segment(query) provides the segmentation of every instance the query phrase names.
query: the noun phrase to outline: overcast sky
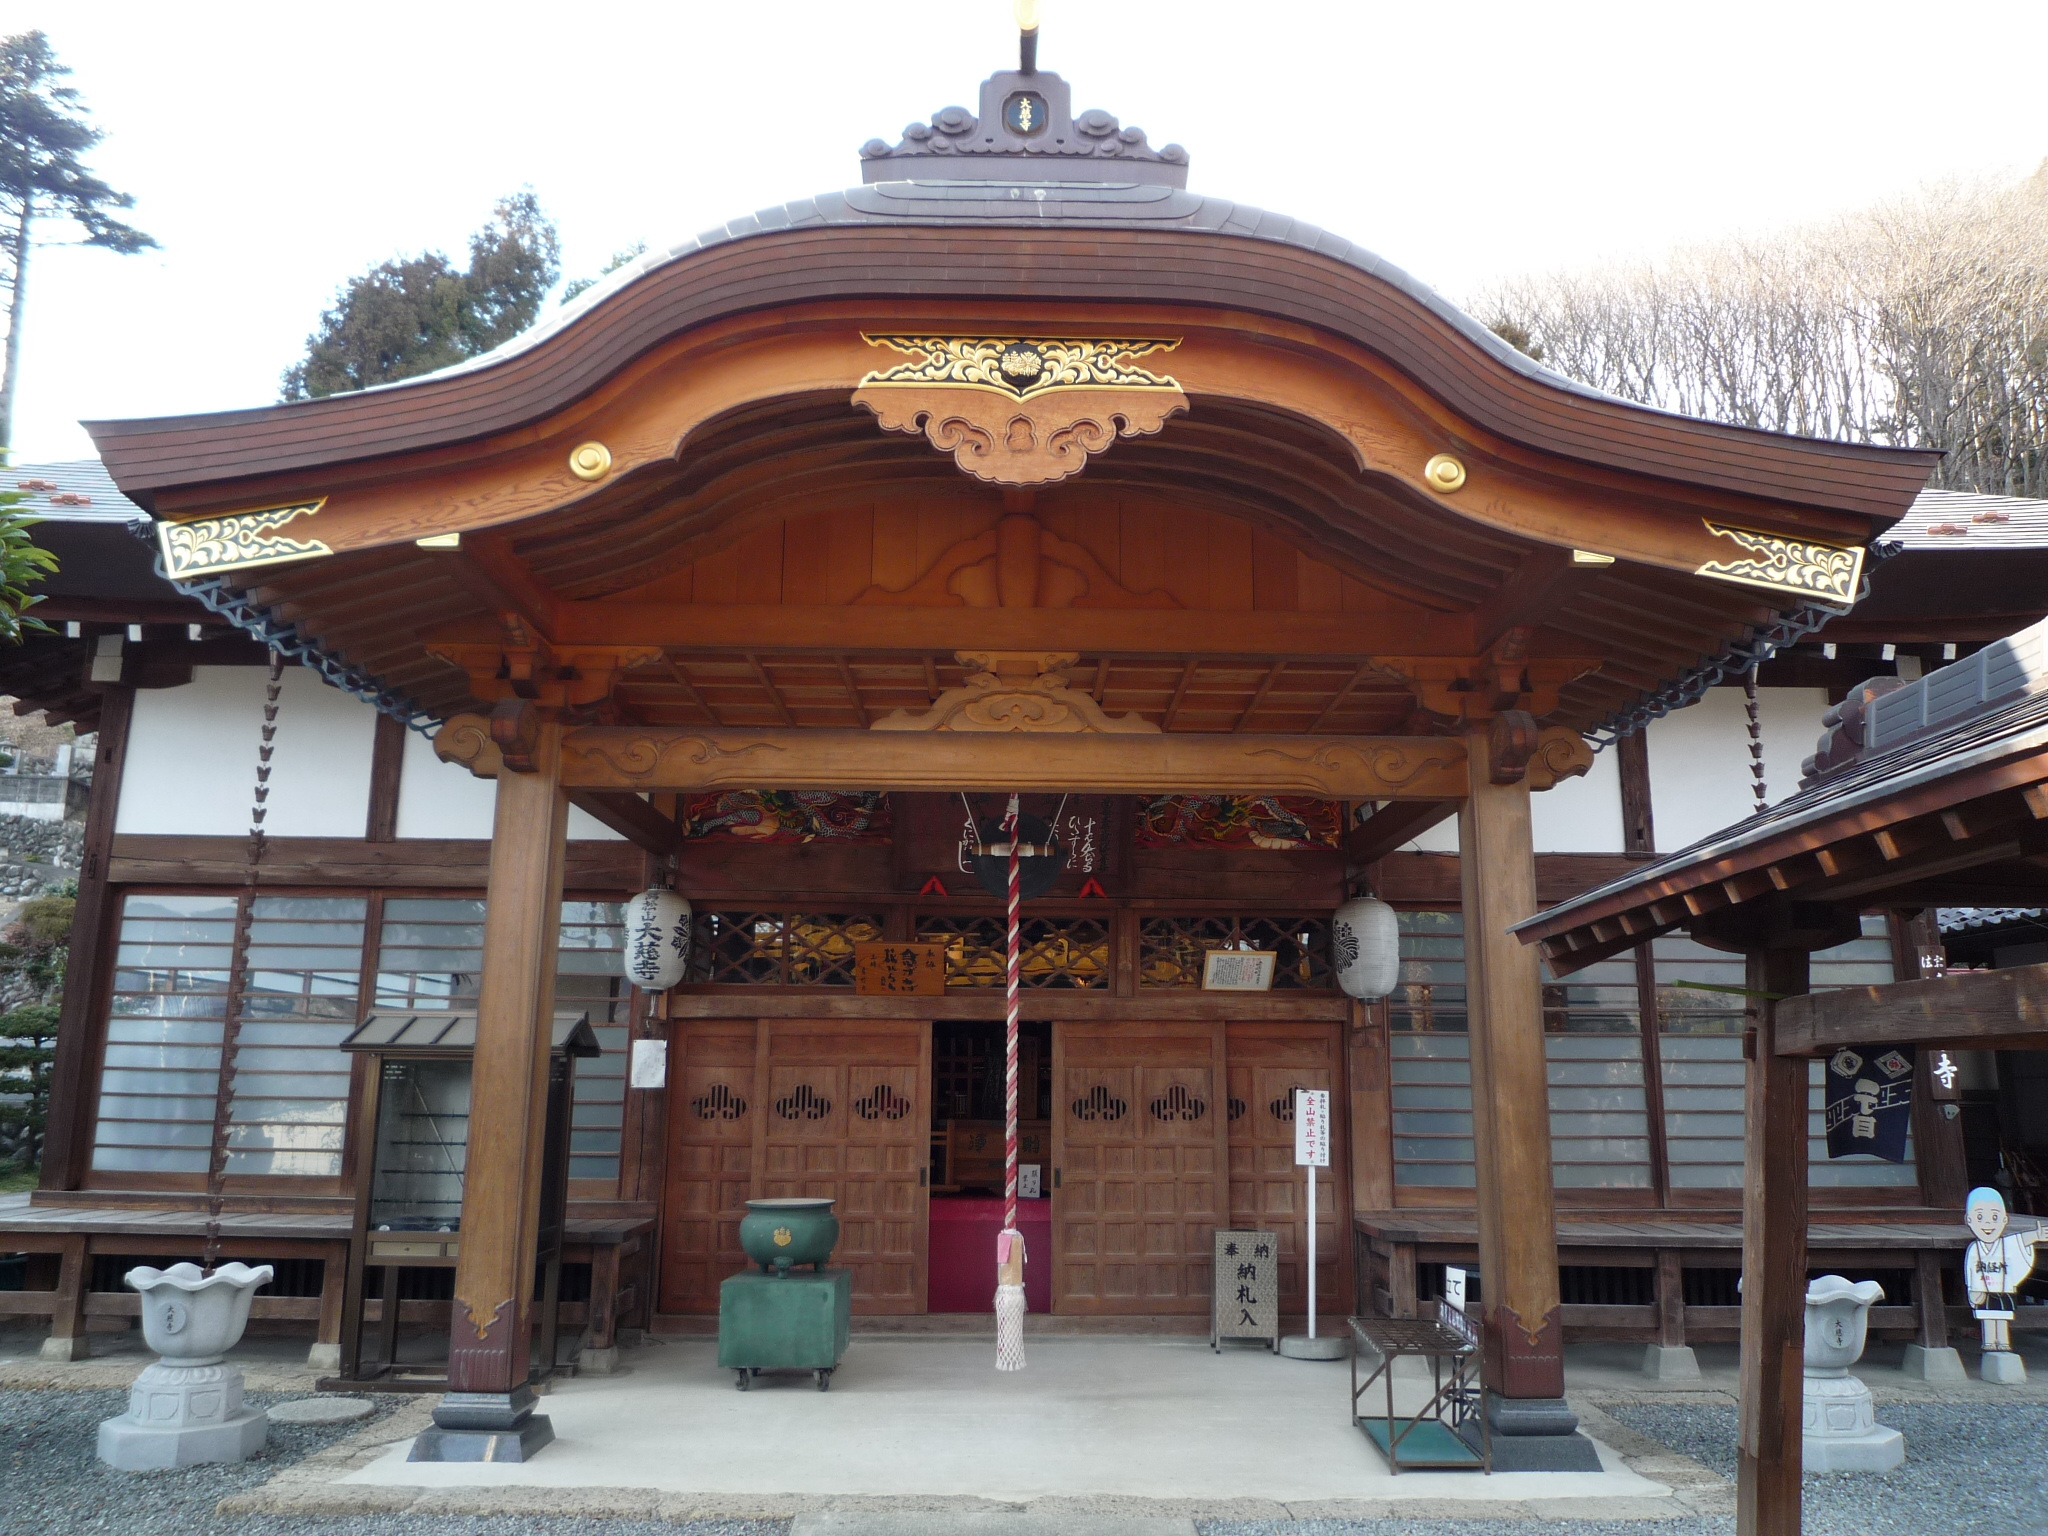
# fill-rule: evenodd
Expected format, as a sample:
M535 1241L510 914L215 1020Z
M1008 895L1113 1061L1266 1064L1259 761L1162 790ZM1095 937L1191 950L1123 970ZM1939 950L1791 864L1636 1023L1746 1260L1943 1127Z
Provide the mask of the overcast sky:
M53 461L91 453L78 419L203 411L267 403L338 284L388 255L433 247L457 256L498 195L530 183L561 228L567 275L591 274L636 239L657 247L758 207L858 182L857 146L954 102L974 107L978 80L1015 56L1010 0L927 0L921 5L774 0L534 6L305 0L255 5L0 0L0 31L45 28L109 136L94 161L164 248L132 258L71 249L39 252L31 272L15 462ZM1100 106L1191 152L1193 189L1304 217L1362 243L1460 300L1496 277L1821 217L1949 176L2021 174L2048 157L2048 109L2016 63L2048 54L2045 0L1723 0L1679 6L1585 0L1441 0L1437 3L1045 0L1041 64L1072 81L1076 109Z

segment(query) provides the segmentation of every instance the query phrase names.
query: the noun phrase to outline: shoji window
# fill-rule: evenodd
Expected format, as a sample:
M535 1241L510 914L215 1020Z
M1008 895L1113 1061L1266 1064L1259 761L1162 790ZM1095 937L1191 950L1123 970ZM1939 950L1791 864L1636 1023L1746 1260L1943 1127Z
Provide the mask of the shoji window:
M622 976L622 905L567 900L563 905L556 985L557 1008L586 1010L605 1054L599 1059L577 1061L570 1172L571 1178L617 1180L625 1070L628 994ZM474 1008L480 981L485 903L477 898L386 898L378 963L377 1006L427 1010Z
M1636 967L1632 954L1585 967L1559 982L1547 980L1543 988L1543 1018L1548 1077L1554 1184L1558 1189L1653 1189Z
M229 1129L227 1171L231 1174L335 1177L340 1174L349 1084L349 1063L339 1046L357 1022L367 901L362 897L257 896L254 900Z
M556 983L558 1008L585 1010L604 1053L601 1058L577 1060L569 1174L572 1179L618 1179L629 1020L629 991L623 976L623 904L570 901L564 904Z
M1740 1190L1743 1176L1743 1123L1742 998L1732 993L1701 992L1672 985L1682 980L1735 988L1744 986L1744 957L1713 951L1675 934L1654 941L1660 1047L1664 1088L1667 1146L1673 1189ZM1909 1161L1896 1165L1866 1156L1831 1161L1827 1159L1822 1118L1824 1065L1810 1063L1809 1177L1814 1187L1914 1187L1918 1181L1908 1144ZM1883 917L1865 916L1861 938L1811 957L1811 988L1815 990L1892 981L1893 965Z
M92 1167L106 1171L204 1175L208 1169L237 907L234 896L129 896L123 903Z
M1633 960L1623 959L1590 967L1560 982L1545 982L1542 995L1555 1187L1562 1189L1652 1189L1648 1114ZM1413 1188L1471 1188L1474 1183L1470 1044L1467 1021L1462 917L1459 912L1400 913L1402 976L1390 1001L1395 1184Z
M1401 981L1389 1000L1394 1175L1397 1186L1471 1188L1475 1181L1462 915L1456 912L1400 912Z

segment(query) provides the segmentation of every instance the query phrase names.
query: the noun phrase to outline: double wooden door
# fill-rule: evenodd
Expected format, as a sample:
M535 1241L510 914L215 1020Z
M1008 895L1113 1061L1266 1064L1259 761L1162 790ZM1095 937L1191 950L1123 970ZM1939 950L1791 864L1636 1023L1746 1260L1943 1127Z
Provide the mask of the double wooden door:
M835 1199L842 1232L832 1262L853 1271L854 1306L863 1313L914 1313L925 1309L929 1137L930 1025L920 1021L761 1020L696 1022L678 1026L670 1075L670 1163L665 1196L661 1310L675 1312L715 1312L720 1281L747 1264L737 1231L748 1198L827 1195Z

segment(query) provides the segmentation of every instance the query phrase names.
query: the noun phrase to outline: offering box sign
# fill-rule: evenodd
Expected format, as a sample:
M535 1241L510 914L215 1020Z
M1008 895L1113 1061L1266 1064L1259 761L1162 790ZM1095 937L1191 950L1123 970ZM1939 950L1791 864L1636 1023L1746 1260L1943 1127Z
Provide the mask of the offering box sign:
M859 995L890 996L945 996L946 976L945 945L937 943L907 943L865 942L854 945L855 992Z
M1279 1235L1275 1231L1217 1229L1213 1234L1212 1349L1225 1339L1260 1339L1276 1350L1279 1342L1278 1288L1279 1278Z

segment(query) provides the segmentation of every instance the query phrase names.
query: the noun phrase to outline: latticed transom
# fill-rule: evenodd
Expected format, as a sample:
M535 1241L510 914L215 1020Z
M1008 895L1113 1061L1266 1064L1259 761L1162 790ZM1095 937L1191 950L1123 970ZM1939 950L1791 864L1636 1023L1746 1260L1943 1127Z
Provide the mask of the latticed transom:
M854 945L883 938L883 918L878 914L814 914L714 911L695 915L690 978L697 983L852 986Z
M1020 922L1020 984L1027 988L1100 989L1108 987L1111 968L1110 932L1107 920L1090 918L1030 918ZM928 915L918 918L919 941L945 943L948 988L1005 987L1007 975L1006 921L1000 917Z
M1277 990L1324 990L1335 985L1329 962L1329 918L1322 916L1271 916L1248 914L1145 917L1140 930L1140 985L1147 987L1201 987L1205 954L1217 950L1268 950L1276 955L1273 987Z

